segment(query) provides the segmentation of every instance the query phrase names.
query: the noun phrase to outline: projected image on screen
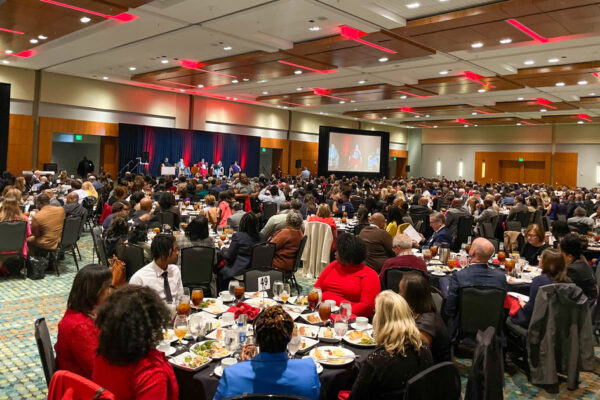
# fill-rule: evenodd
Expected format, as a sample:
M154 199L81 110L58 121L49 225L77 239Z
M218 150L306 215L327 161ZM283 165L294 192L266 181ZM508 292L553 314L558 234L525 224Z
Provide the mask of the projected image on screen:
M352 134L346 134L331 132L330 134L328 154L328 170L333 171L379 172L380 168L381 137Z

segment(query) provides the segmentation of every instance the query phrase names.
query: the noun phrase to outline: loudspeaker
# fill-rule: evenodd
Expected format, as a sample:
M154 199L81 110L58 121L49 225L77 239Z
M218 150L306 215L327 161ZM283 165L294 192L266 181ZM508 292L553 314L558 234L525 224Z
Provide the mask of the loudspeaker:
M301 168L301 159L299 159L295 161L295 168Z
M406 165L406 171L407 173L410 172L410 165Z
M54 171L55 173L58 172L58 168L56 163L44 163L43 166L43 170L46 171Z
M140 162L147 164L145 163L149 163L149 152L142 152L142 156L141 157L142 161Z

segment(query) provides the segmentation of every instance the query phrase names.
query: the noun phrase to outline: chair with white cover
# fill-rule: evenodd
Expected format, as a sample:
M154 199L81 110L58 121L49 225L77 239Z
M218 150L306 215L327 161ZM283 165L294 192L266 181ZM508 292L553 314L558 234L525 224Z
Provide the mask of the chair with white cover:
M307 241L302 257L303 265L303 276L318 277L330 261L330 253L333 236L330 226L325 223L313 221L314 222L307 222L305 226L305 234Z

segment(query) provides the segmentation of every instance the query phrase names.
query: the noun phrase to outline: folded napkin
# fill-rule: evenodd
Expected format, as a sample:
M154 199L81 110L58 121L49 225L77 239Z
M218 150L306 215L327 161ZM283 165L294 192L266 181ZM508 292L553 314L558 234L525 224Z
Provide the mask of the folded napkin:
M514 316L518 311L521 307L518 299L510 295L507 295L505 299L504 306L504 308L509 310L509 314L510 316Z
M232 306L226 311L229 312L234 313L234 318L236 319L242 314L247 315L249 320L253 320L260 312L260 309L258 308L242 302L237 305Z

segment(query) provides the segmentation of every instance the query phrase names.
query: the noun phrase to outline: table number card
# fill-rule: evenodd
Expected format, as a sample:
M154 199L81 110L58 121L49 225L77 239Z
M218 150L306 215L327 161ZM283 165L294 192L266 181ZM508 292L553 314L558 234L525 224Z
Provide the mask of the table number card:
M270 281L270 276L264 276L258 278L258 291L266 291L271 288Z

